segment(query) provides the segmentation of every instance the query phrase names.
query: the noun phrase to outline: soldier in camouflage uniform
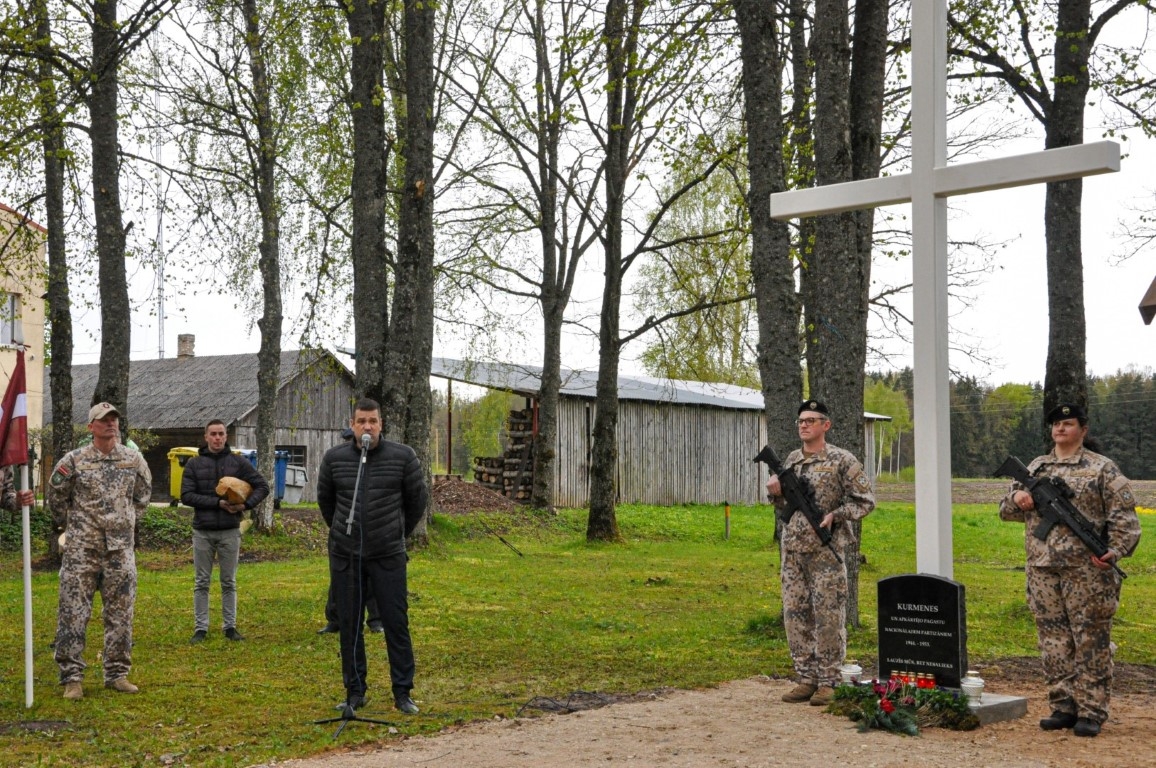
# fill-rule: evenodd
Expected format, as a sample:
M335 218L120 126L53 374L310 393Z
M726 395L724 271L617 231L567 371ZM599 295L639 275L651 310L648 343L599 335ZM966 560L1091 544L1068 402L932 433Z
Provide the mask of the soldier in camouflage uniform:
M32 507L35 503L35 497L33 491L27 490L16 491L14 481L15 467L0 467L0 507L12 512L20 511L23 506Z
M1025 523L1027 600L1036 620L1039 646L1049 690L1052 715L1039 721L1042 730L1074 729L1075 736L1096 737L1107 717L1113 671L1111 625L1119 602L1120 579L1110 565L1119 558L1131 555L1138 543L1141 531L1129 482L1113 461L1086 448L1087 416L1082 406L1064 404L1048 413L1054 450L1033 460L1027 468L1033 476L1062 478L1074 493L1071 503L1101 531L1111 549L1099 559L1063 524L1054 525L1043 542L1032 534L1042 519L1029 492L1016 481L1000 505L1000 519Z
M816 706L826 705L832 698L846 650L846 606L848 591L846 566L821 541L802 512L795 512L783 527L781 541L781 588L786 634L799 684L782 699L795 704L807 701ZM845 552L855 539L849 522L862 519L875 508L871 484L859 461L850 452L825 442L831 423L826 405L814 399L800 404L797 425L804 446L789 453L783 465L784 470L793 468L797 477L811 486L817 506L824 515L821 525L831 530L834 551ZM778 511L786 505L777 474L767 482L767 490Z
M119 443L119 413L110 403L100 403L89 409L89 430L93 437L92 443L69 452L55 466L46 495L54 514L66 518L67 534L60 571L58 620L55 653L66 700L83 697L82 680L86 665L82 659L95 591L101 590L104 622L104 677L106 687L125 693L136 693L139 689L126 679L131 667L132 627L136 588L134 530L137 519L147 508L151 493L151 472L140 453Z

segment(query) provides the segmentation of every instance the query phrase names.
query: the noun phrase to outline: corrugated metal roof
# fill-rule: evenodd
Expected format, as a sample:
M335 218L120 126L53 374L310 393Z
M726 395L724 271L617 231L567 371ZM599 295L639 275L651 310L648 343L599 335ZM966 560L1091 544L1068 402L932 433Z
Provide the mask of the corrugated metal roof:
M244 416L257 406L258 398L258 353L234 355L182 357L131 361L129 376L129 417L132 425L152 430L173 429L201 429L209 419L219 418L230 424ZM346 375L352 376L341 362L324 349L281 352L280 388L318 362L335 366ZM73 423L84 424L100 368L97 364L72 366ZM51 397L44 398L44 424L52 423Z
M762 411L764 407L762 391L734 385L668 379L620 374L618 378L619 399L629 401L647 401L706 406L742 410ZM446 358L433 358L431 375L474 385L503 390L526 396L536 396L540 388L541 367L531 365L464 361ZM563 369L561 373L561 393L566 396L593 399L596 395L597 372ZM867 420L891 420L887 416L865 413Z

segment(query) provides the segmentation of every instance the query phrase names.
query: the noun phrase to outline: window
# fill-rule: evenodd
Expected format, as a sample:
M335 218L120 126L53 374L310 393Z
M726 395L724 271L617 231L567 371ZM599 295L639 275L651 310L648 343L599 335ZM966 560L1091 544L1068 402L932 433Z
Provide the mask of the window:
M307 447L302 445L275 445L275 452L279 453L284 452L288 453L288 464L293 465L306 466L307 451Z
M20 294L12 293L1 293L0 298L0 345L13 345L18 337L20 301Z

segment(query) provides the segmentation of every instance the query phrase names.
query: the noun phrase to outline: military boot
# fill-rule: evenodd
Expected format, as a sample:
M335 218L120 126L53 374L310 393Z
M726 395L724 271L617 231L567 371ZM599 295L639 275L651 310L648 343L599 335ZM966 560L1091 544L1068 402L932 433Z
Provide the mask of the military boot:
M808 702L818 689L818 686L807 683L799 683L790 691L782 696L782 701L789 703L797 703Z

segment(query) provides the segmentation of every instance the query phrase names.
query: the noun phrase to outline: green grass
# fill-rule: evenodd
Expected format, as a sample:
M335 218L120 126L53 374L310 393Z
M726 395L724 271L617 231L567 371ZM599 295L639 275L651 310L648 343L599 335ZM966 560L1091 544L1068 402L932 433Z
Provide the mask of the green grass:
M724 540L722 507L621 507L617 516L626 543L590 545L584 541L585 511L573 509L554 518L438 517L429 548L415 554L410 564L411 625L418 663L416 697L424 712L406 719L389 708L387 665L379 636L371 635L369 716L394 721L400 734L430 733L456 722L514 714L529 698L583 691L626 693L662 687L700 687L757 674L787 676L791 669L783 631L769 507L733 507L730 540ZM62 701L49 645L55 628L56 574L39 572L34 578L36 703L24 709L21 581L17 552L0 555L0 618L7 661L0 679L0 724L64 720L68 727L45 734L12 727L0 735L0 766L161 765L233 766L305 756L333 747L334 726L313 725L343 696L335 636L317 636L328 577L319 531L294 527L267 537L246 535L243 552L284 559L243 563L239 573L239 626L249 640L231 644L219 635L219 594L213 585L210 639L191 647L191 555L176 536L168 549L141 553L133 675L143 692L131 697L102 689L97 654L101 646L100 621L90 623L86 696L81 702ZM955 578L966 583L970 658L977 660L1036 654L1034 628L1023 597L1023 527L999 522L993 505L975 505L955 508ZM849 658L875 659L875 580L914 569L914 513L910 504L883 504L865 523L861 593L862 629L851 632ZM1156 664L1151 616L1156 615L1156 556L1146 547L1122 565L1128 573L1115 637L1121 661ZM386 727L355 724L345 729L338 742L343 747L395 738ZM1145 535L1152 537L1155 517L1144 515ZM499 534L524 554L521 558L497 539Z

